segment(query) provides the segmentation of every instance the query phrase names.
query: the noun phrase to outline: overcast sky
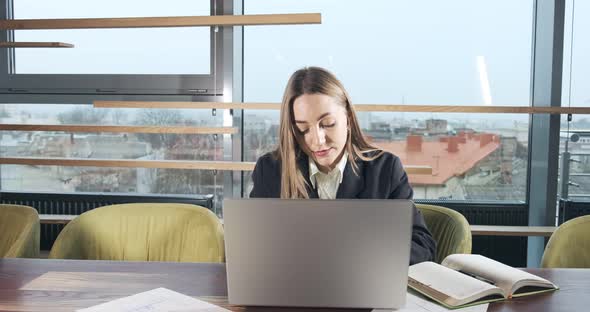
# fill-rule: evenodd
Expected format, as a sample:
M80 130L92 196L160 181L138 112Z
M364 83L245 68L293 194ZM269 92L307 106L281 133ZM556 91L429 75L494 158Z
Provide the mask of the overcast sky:
M289 74L300 67L314 65L326 67L336 73L351 95L354 103L469 105L529 105L530 89L533 0L451 0L443 1L427 0L405 1L282 0L278 2L265 0L245 0L245 14L258 14L310 12L322 12L322 25L268 26L245 27L245 59L244 63L245 101L279 102ZM105 73L180 74L208 73L209 68L209 27L196 28L27 31L17 31L17 41L61 41L76 44L75 49L17 49L17 73ZM209 1L167 0L106 0L98 2L67 0L40 1L36 0L15 0L15 18L54 18L207 15L210 9ZM564 106L590 106L590 42L587 38L590 31L590 1L576 1L573 19L573 50L568 49L571 38L571 0L568 4L568 18L565 55ZM571 64L571 93L569 82Z

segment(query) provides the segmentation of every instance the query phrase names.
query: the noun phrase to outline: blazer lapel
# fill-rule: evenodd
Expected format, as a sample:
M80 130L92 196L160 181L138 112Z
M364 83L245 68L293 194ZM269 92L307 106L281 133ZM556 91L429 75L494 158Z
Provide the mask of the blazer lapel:
M300 169L303 176L307 183L307 189L309 197L310 198L319 198L318 194L317 189L313 188L309 177L309 164L307 154L306 156L303 152L302 154L303 155L298 158L298 166Z
M354 173L351 163L347 162L343 175L343 179L337 191L336 198L358 198L358 194L364 189L364 179L363 175L364 167L364 162L360 159L356 161L358 169L358 175Z

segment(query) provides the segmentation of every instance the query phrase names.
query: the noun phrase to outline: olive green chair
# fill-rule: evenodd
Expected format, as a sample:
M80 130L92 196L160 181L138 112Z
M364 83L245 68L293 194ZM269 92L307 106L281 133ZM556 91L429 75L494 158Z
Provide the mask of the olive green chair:
M541 263L542 268L590 268L590 215L574 218L560 225L550 238L544 252Z
M70 222L60 233L51 250L48 258L57 259L82 259L105 260L147 261L194 262L224 262L224 237L222 224L214 213L207 209L197 205L166 203L134 203L105 206L84 213Z
M40 227L39 216L36 210L28 206L0 204L0 258L38 258L40 247Z
M440 264L444 258L450 254L463 253L471 254L472 246L472 239L470 227L468 222L462 214L451 209L439 206L423 204L415 204L424 217L426 224L437 244L437 248L435 261Z

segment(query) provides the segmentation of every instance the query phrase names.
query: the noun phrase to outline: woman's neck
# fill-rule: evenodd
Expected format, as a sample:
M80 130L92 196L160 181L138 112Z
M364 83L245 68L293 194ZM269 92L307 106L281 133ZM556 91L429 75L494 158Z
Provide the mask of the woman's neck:
M316 164L318 168L321 172L326 174L332 171L338 164L342 159L343 155L345 154L345 150L343 148L343 150L333 163L328 166L324 166L319 164L316 162Z

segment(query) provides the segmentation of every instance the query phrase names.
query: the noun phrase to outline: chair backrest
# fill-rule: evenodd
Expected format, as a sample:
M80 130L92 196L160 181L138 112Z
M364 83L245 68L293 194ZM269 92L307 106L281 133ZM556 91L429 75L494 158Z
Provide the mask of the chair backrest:
M51 250L49 258L68 259L117 260L146 261L201 262L224 262L224 244L223 227L215 214L207 209L196 205L169 203L135 203L104 206L84 213L69 223L61 232Z
M18 205L0 204L0 258L35 258L39 257L40 232L40 226L38 213L34 208L26 206Z
M472 238L469 224L463 215L458 212L451 209L439 206L423 204L416 204L416 207L420 210L424 217L426 224L437 244L437 249L435 261L439 264L447 256L451 254L462 253L471 253L472 247Z
M550 238L544 252L541 263L542 268L590 268L590 215L586 215L569 220L557 228Z

